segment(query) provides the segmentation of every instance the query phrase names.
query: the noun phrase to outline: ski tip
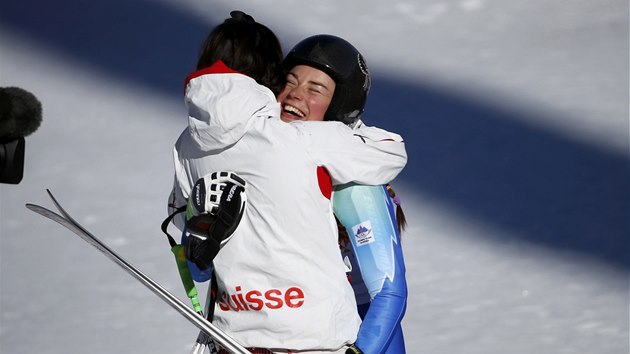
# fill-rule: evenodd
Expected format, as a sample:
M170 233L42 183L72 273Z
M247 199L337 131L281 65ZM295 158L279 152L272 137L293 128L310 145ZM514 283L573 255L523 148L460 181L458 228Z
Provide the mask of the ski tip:
M36 210L38 206L34 204L28 203L26 203L25 206L28 209L34 211Z
M55 213L39 205L28 203L24 205L26 206L26 208L36 213L46 217L52 213L54 214Z
M47 209L39 205L30 203L26 203L25 206L28 209L32 211L38 212L43 209ZM56 202L56 200L53 195L51 191L47 188L46 190L51 199L55 202Z
M54 196L50 190L51 189L46 189L47 192L50 198L57 209L63 214L67 217L66 213L63 209L58 201Z
M25 203L26 208L30 210L41 214L42 212L43 211L48 209L36 204L27 203L26 205Z

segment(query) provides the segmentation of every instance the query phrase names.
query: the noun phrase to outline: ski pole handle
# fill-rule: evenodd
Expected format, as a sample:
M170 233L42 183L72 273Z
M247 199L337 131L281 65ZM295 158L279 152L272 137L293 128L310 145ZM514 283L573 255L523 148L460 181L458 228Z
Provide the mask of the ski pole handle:
M187 295L191 300L194 309L196 313L202 314L202 307L200 304L198 297L198 293L191 275L185 256L185 249L183 245L176 245L171 248L175 258L180 276Z

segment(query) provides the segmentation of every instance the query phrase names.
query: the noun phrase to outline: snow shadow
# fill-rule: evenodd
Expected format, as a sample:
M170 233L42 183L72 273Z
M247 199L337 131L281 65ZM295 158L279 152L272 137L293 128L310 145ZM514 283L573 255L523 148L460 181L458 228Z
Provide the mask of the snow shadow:
M42 0L22 0L18 1L3 1L0 5L0 28L4 27L36 42L39 46L83 62L87 65L116 79L130 81L167 94L179 95L183 92L184 78L195 69L197 55L201 43L206 36L217 24L194 17L178 8L157 1L137 0L80 1L72 0L46 1ZM227 11L219 9L222 18L228 15Z
M512 111L431 87L376 76L370 97L366 117L368 123L402 133L406 140L410 161L399 179L423 194L438 200L467 217L509 232L519 239L547 246L559 251L568 251L590 256L624 270L628 270L628 196L630 176L627 156L575 141L554 132L523 123L530 112ZM199 45L214 24L160 2L136 0L80 1L63 0L53 1L3 1L0 8L0 25L33 40L42 46L81 61L111 77L147 87L180 100L183 79L194 67ZM216 18L225 18L227 9L216 9L221 13Z
M535 113L504 109L434 88L376 77L370 93L366 119L378 126L384 126L403 135L408 149L409 160L407 166L399 178L424 194L447 204L459 213L496 228L507 230L520 239L550 247L558 251L568 251L588 255L624 270L628 269L630 224L628 219L630 172L628 155L607 151L594 145L581 143L549 130L525 123L527 117Z

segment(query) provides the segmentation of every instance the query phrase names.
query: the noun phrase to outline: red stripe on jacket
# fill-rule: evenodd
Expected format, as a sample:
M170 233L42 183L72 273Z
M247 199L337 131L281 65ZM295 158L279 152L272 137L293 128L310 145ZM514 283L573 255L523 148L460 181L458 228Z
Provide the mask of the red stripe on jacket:
M204 75L211 74L241 74L241 73L230 68L220 59L210 66L197 71L190 74L186 77L185 82L185 88L191 80Z

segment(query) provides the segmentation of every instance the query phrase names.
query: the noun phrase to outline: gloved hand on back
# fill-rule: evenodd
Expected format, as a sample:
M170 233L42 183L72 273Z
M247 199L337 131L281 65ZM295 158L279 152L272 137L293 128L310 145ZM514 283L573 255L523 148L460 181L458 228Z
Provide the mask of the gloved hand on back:
M221 171L212 173L201 178L194 185L188 200L186 212L186 228L189 234L186 246L186 257L202 270L207 269L222 246L228 242L239 223L244 212L247 199L245 191L246 183L237 173Z

